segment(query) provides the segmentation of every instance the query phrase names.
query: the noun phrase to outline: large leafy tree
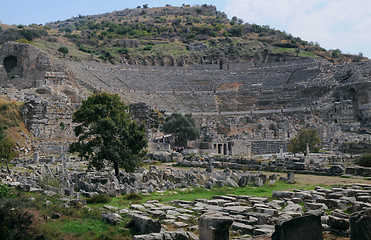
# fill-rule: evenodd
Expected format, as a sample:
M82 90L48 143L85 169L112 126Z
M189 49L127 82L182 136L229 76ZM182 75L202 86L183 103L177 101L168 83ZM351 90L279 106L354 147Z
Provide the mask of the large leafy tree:
M199 129L195 126L195 122L191 114L187 114L183 115L178 113L173 113L172 115L165 118L165 121L163 125L163 129L164 133L170 134L170 133L174 135L175 139L175 144L178 146L186 146L187 141L190 140L196 140L199 135Z
M314 129L301 129L297 135L294 138L290 139L289 144L287 149L289 152L296 153L304 153L306 156L307 145L308 143L309 149L312 152L318 152L320 147L321 140L318 135L316 130Z
M73 122L79 124L74 128L74 132L78 140L70 145L69 149L70 153L77 152L82 159L89 161L89 167L95 167L98 171L108 165L114 166L115 176L119 176L119 168L124 168L127 172L132 172L139 166L140 160L144 155L144 149L147 145L144 125L137 125L131 118L127 111L127 107L121 100L117 94L99 93L90 96L87 100L83 101L81 107L73 114Z

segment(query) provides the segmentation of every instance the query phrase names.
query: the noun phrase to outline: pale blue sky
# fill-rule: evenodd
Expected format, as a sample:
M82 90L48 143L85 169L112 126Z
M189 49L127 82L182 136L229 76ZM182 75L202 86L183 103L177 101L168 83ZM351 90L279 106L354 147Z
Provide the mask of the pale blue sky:
M22 24L27 25L32 23L43 24L53 21L62 20L75 16L97 14L130 8L134 8L139 5L147 4L151 7L164 6L168 4L180 7L183 3L192 5L199 4L211 4L217 6L218 10L226 12L229 18L236 16L246 22L267 25L300 37L305 40L316 42L327 49L340 49L345 53L357 54L361 52L371 59L371 0L253 0L220 0L214 1L200 0L183 1L159 0L136 1L118 0L65 0L61 1L31 0L6 1L1 0L0 9L0 22L7 24Z

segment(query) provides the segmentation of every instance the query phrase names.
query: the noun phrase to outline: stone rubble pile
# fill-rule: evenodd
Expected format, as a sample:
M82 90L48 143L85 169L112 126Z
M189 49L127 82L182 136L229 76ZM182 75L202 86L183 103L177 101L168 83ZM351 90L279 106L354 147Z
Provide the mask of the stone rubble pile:
M260 197L237 195L214 196L210 199L197 199L193 201L175 200L162 204L155 200L149 201L144 204L132 204L129 209L117 210L118 212L132 215L140 229L150 229L160 234L148 234L147 230L138 231L142 234L133 239L161 239L160 235L164 236L167 229L174 229L191 232L198 229L200 239L228 239L230 229L237 239L249 239L253 236L265 235L270 236L276 231L274 239L289 239L284 236L301 228L303 233L311 232L315 235L322 234L322 230L344 236L352 234L370 234L366 232L371 226L370 218L371 210L371 185L361 184L356 184L328 189L317 186L315 190L278 191L273 192L271 201L266 197ZM356 222L357 226L350 228ZM308 231L308 222L311 226ZM161 229L157 226L161 223ZM191 237L184 239L195 239Z
M293 157L277 158L273 160L265 160L244 157L236 156L202 156L196 155L194 156L189 156L182 159L178 160L175 166L188 167L201 167L206 168L210 166L217 168L227 168L237 170L264 171L282 172L291 171L296 173L335 176L339 176L345 174L357 175L366 177L371 176L371 168L367 167L354 166L350 167L344 167L344 165L349 163L354 162L354 157L345 155L343 156L336 155L325 158L322 156L311 156L310 160L304 156L300 157Z
M64 155L58 158L43 158L42 160L36 152L34 158L25 162L15 161L16 166L32 170L32 172L19 170L8 176L5 168L2 175L3 181L9 185L24 191L39 192L43 192L49 195L53 195L57 194L71 196L80 196L91 197L101 193L105 193L111 196L115 196L133 193L149 194L155 191L164 191L175 190L176 188L199 187L204 187L210 190L213 186L244 187L249 184L253 184L256 186L263 186L267 181L272 185L277 178L275 174L267 176L259 172L254 174L237 170L231 170L227 168L222 171L214 171L214 167L210 164L206 170L194 169L192 168L188 171L184 171L176 170L170 167L162 170L153 165L146 169L140 168L134 173L128 173L121 170L119 178L114 175L112 171L86 172L87 162L79 161L73 158L68 158Z
M240 195L213 196L209 199L197 199L193 201L174 200L164 204L155 200L149 201L144 204L132 204L129 209L106 206L101 216L102 221L113 225L119 223L123 215L130 215L133 219L133 224L140 234L134 239L197 239L192 232L199 230L201 239L216 239L210 236L227 234L230 228L234 236L241 236L237 239L248 239L252 236L269 235L276 231L282 231L277 235L282 237L286 229L283 223L305 216L319 216L323 230L345 236L364 233L364 228L370 227L369 214L371 207L371 185L363 184L353 184L328 189L317 186L314 190L274 191L271 198ZM0 175L2 182L23 191L44 193L49 196L59 194L70 200L66 201L67 206L81 201L81 196L90 197L102 193L116 196L133 193L149 194L155 192L160 195L165 191L171 191L174 195L181 191L191 191L195 188L202 187L209 189L216 186L241 187L261 187L265 185L274 185L276 181L283 180L289 182L295 182L294 173L289 172L286 178L278 178L275 174L268 176L259 172L255 174L245 171L225 169L221 171L215 171L213 165L209 164L205 170L191 168L189 171L176 170L172 168L160 169L153 165L146 169L140 168L134 173L128 173L121 171L119 177L114 176L111 171L86 172L86 163L62 155L59 159L51 158L49 162L35 154L32 162L22 165L27 168L16 167L10 177L5 169L1 170ZM280 229L274 225L283 225ZM217 223L223 219L223 224Z

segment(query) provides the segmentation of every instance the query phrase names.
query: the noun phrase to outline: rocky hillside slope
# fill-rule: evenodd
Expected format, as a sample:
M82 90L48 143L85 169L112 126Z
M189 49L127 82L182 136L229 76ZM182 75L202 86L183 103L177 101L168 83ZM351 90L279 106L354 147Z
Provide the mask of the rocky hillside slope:
M0 44L10 40L17 40L23 42L29 41L45 51L62 58L74 61L95 61L115 63L125 63L134 65L181 66L196 64L210 64L230 62L250 62L255 63L285 61L300 58L323 58L336 63L365 61L366 57L342 54L340 50L327 50L320 47L318 43L309 42L282 31L273 29L267 26L245 23L236 17L227 18L226 14L209 5L174 7L170 6L154 8L149 8L145 5L134 9L128 9L97 15L75 17L70 19L49 23L44 25L16 26L0 25Z

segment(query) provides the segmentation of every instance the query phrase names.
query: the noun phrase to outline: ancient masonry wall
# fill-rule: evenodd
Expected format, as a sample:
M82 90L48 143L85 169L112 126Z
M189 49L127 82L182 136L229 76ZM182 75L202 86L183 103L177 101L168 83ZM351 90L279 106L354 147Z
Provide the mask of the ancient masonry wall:
M41 150L47 153L57 153L63 150L60 146L65 145L60 142L62 141L74 139L72 119L72 115L76 108L87 95L87 90L77 84L72 74L63 62L50 58L48 55L32 45L13 42L9 42L4 44L0 51L0 93L6 95L12 99L24 102L24 105L21 110L25 124L34 137L32 144L33 150Z
M35 47L27 44L6 43L0 51L0 85L6 88L5 92L11 97L25 102L23 113L27 126L38 139L73 139L71 116L78 104L91 92L102 91L120 94L127 104L143 102L152 107L169 112L193 113L200 123L204 117L216 123L223 118L239 116L270 116L282 114L299 114L304 119L309 114L318 116L327 124L334 124L344 130L352 130L366 126L371 120L371 62L366 62L337 66L318 60L310 59L254 65L246 63L228 63L221 65L203 65L179 67L167 67L116 65L88 62L69 62L63 63L53 60ZM252 147L251 151L260 152L264 148L275 150L279 144L257 143L257 147ZM266 133L251 135L255 141L265 140ZM286 126L285 134L290 134L290 127Z

